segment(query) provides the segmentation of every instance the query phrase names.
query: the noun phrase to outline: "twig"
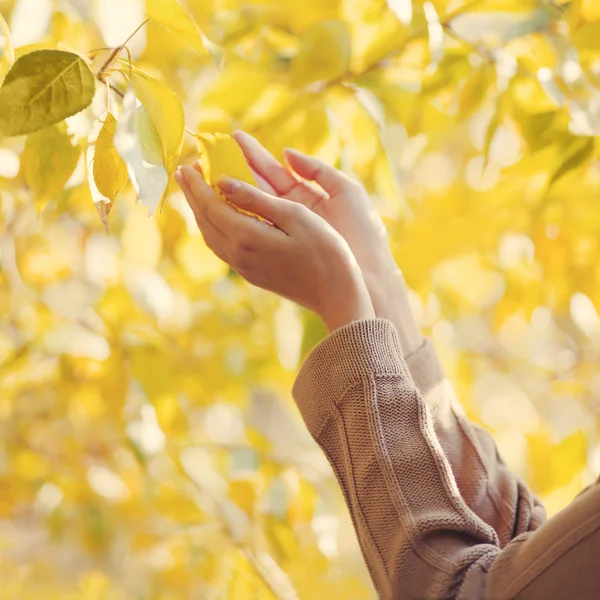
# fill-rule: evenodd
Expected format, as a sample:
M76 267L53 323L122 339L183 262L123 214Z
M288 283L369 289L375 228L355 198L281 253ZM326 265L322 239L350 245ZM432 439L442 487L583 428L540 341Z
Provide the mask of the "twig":
M146 18L129 36L120 46L114 49L100 69L97 76L101 79L105 72L107 70L114 60L123 49L127 48L127 45L132 38L151 20Z

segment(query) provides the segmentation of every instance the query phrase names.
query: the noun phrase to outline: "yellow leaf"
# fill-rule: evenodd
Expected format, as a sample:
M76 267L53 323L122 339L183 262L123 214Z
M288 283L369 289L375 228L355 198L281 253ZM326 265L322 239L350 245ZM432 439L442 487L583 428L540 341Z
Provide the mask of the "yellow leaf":
M600 3L596 0L580 0L579 5L579 9L581 14L585 20L589 21L600 20Z
M581 51L596 52L600 51L600 21L591 21L584 24L572 32L572 40L577 49Z
M215 186L223 176L227 176L238 179L256 186L256 182L244 155L236 141L229 135L220 133L212 134L198 134L200 154L200 161L204 178L210 186Z
M301 46L292 64L291 77L293 84L300 86L317 81L329 81L342 76L348 71L351 57L351 46L350 37L347 25L341 21L327 21L315 24L305 31L302 37Z
M232 479L229 484L229 490L228 497L231 500L246 512L246 514L251 515L256 505L257 497L256 482L249 478Z
M10 69L15 59L14 54L14 50L10 33L8 26L2 14L0 14L0 84L1 86L6 75Z
M230 135L220 133L212 134L199 134L198 139L200 154L199 160L205 180L220 196L225 198L217 185L220 179L225 176L235 178L255 186L257 185L251 170L240 147ZM237 211L256 217L255 214L236 207Z
M79 56L73 53L56 50L40 50L25 55L18 59L8 73L0 90L0 137L20 135L33 132L58 122L81 111L91 103L95 90L95 78L87 63Z
M136 69L132 79L133 87L137 97L142 103L160 137L164 153L164 164L169 175L175 172L178 165L184 138L185 119L182 104L178 97L167 85Z
M490 87L494 80L495 75L494 70L487 64L471 76L466 82L461 92L458 110L458 119L462 121L470 117L479 107L482 103Z
M202 34L199 28L187 10L175 0L147 0L146 3L148 17L163 26L174 34L184 43L193 50L201 54L206 54L207 51L204 44Z
M73 145L71 137L67 133L65 124L61 123L41 130L28 136L22 156L22 163L26 182L34 197L37 209L41 210L46 204L60 193L71 176L78 162L81 151L79 146Z
M114 137L117 126L117 121L110 111L106 116L104 123L96 141L93 168L93 172L94 180L98 189L101 194L112 202L122 190L128 180L127 166L117 151L114 145Z

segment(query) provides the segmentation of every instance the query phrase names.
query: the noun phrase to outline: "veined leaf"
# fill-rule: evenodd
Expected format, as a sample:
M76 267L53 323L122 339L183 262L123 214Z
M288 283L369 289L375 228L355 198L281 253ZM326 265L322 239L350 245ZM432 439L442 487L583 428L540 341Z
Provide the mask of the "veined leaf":
M6 75L10 69L14 61L14 49L9 29L4 17L0 13L0 85L1 85Z
M0 91L0 137L20 135L33 132L58 122L81 111L91 103L95 90L95 78L87 64L78 54L56 50L40 50L23 56L17 60L7 75Z
M114 144L114 138L117 127L117 122L113 114L109 112L106 116L101 130L96 141L95 146L93 169L93 174L94 180L99 192L106 198L112 202L122 190L128 180L127 166L117 151Z
M134 91L130 88L125 95L123 102L121 115L116 130L114 141L117 151L126 162L129 175L141 201L148 209L150 216L158 208L166 194L168 182L168 174L163 161L163 153L161 139L145 108L138 104Z
M185 8L175 0L146 0L147 12L148 17L166 28L178 37L189 47L200 54L205 54L207 51L204 44L202 33L193 18Z
M80 147L73 144L64 123L60 123L31 134L27 138L22 156L22 160L25 180L35 200L36 208L40 211L49 201L58 196L71 176L77 165L81 152Z
M169 175L175 172L178 165L184 138L185 118L182 104L177 95L167 85L136 69L132 79L133 88L138 98L142 103L159 135L163 149L164 164Z
M317 23L305 31L303 35L300 48L292 64L291 76L293 84L301 86L316 81L329 81L345 74L349 68L351 56L351 41L347 25L341 21L327 21Z

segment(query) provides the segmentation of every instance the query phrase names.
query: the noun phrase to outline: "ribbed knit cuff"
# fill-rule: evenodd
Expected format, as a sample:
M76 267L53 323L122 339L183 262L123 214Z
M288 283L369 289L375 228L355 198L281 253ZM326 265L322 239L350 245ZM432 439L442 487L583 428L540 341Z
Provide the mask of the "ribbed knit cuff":
M334 331L316 346L305 360L295 381L292 392L308 428L312 435L316 437L330 414L333 403L339 400L350 386L374 376L385 374L409 377L407 367L402 355L400 344L395 328L391 322L383 319L355 321Z
M405 358L407 364L412 377L419 392L424 395L441 382L445 377L443 369L433 343L430 339L426 338L420 348Z

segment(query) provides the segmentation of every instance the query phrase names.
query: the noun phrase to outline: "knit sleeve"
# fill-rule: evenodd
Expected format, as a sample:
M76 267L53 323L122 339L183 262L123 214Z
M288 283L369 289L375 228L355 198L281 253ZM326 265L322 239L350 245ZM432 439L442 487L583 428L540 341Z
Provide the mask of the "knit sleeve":
M597 568L597 549L600 542L600 486L591 488L562 513L535 531L522 533L501 549L496 531L469 507L459 492L453 471L436 434L431 413L413 379L402 355L394 325L384 320L356 321L330 334L305 360L292 391L308 428L328 458L342 490L351 515L363 555L377 591L383 600L480 600L544 598L548 600L564 599L566 590L574 590L574 597L591 599L600 587L600 573Z
M308 428L327 456L345 496L365 559L378 592L383 599L445 597L457 583L463 570L499 548L495 531L472 511L462 499L450 466L435 433L430 413L413 381L402 355L396 332L392 324L384 320L355 321L331 334L313 350L303 365L294 386L293 393Z
M490 433L480 426L469 421L456 398L451 384L446 377L432 341L426 338L420 349L406 358L407 365L415 384L431 414L435 433L449 462L459 490L468 507L485 522L493 527L502 547L519 534L537 529L546 519L545 507L524 482L504 462Z

